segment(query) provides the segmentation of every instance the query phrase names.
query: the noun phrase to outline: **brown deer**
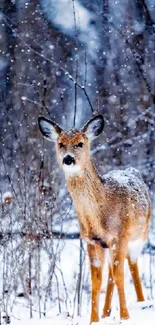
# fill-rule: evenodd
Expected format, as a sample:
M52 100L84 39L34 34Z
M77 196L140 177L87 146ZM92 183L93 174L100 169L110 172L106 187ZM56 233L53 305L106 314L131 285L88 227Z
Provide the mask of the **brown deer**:
M61 127L54 122L43 117L39 117L39 127L41 132L47 139L55 142L58 162L64 172L70 194L73 200L79 221L81 236L87 241L91 272L92 288L92 302L91 319L90 323L99 321L99 297L102 281L102 271L104 263L106 250L108 251L109 257L109 270L107 288L105 301L102 318L110 315L111 307L111 302L115 283L118 291L120 306L120 318L125 320L129 318L124 289L124 264L125 258L127 258L133 281L135 288L138 301L143 301L144 297L141 284L137 262L138 256L141 252L147 236L150 216L150 201L148 192L146 186L137 170L133 168L110 172L102 177L98 173L90 156L90 142L95 138L100 135L104 127L104 119L102 115L98 114L88 121L81 130L72 129L68 131L64 131Z

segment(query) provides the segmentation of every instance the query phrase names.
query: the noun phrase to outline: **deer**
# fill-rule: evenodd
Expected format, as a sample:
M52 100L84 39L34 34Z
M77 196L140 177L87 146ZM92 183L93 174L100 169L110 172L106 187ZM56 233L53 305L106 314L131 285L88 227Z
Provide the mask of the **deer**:
M138 301L144 301L144 297L138 265L138 258L141 253L147 238L151 209L150 199L147 187L137 169L131 167L126 169L114 170L110 171L102 176L100 176L91 158L90 143L101 134L104 128L104 118L102 114L95 114L80 130L74 129L65 130L53 121L41 116L38 119L39 129L45 138L55 143L57 160L64 173L68 189L74 204L79 223L80 235L87 243L87 248L90 264L91 282L92 286L91 301L91 313L90 324L99 321L99 298L101 289L103 268L107 254L108 256L108 279L102 318L109 317L111 312L111 306L114 287L116 285L119 299L120 315L120 319L125 320L130 318L126 302L124 276L124 262L127 259Z

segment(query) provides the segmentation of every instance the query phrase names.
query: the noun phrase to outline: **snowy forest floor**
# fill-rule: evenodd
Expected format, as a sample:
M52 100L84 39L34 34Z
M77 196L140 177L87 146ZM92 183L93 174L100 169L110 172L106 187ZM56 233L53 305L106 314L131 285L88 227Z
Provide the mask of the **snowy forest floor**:
M155 301L147 301L140 303L136 303L130 306L129 307L130 314L131 318L129 320L121 321L119 319L118 313L115 309L112 316L105 319L100 320L100 322L93 324L108 325L126 325L153 325L155 321ZM35 324L42 325L85 325L89 324L89 318L88 316L84 317L77 317L74 319L69 318L64 314L63 314L47 319L48 318L41 319L21 320L23 321L16 320L12 320L11 324L14 325L37 325Z
M61 315L59 311L57 295L53 301L52 303L49 298L47 308L44 310L44 295L46 287L46 280L49 268L48 265L49 262L44 251L41 255L41 289L41 319L39 318L38 305L38 299L37 292L31 299L33 314L31 320L30 317L29 301L26 298L12 297L9 303L10 309L9 315L10 317L11 325L70 325L88 325L90 320L91 287L90 280L89 263L87 253L84 257L83 272L85 276L83 279L81 309L81 313L82 317L77 317L77 305L74 306L76 287L76 273L78 273L79 249L79 241L64 241L59 244L63 244L63 249L61 252L60 259L57 263L58 267L62 269L64 279L64 283L67 291L67 295L64 294L64 287L58 272L61 308ZM155 282L154 263L150 264L150 254L142 254L139 259L140 272L146 301L142 302L137 302L135 292L128 267L127 262L125 264L125 288L127 303L130 315L130 320L124 321L120 321L119 316L119 305L117 291L115 287L112 305L112 312L110 317L105 319L101 319L99 323L95 323L93 324L108 325L151 325L155 324L155 291ZM100 298L100 314L101 316L105 297L107 272L107 264L106 262L103 274L103 283ZM2 311L0 324L5 324L5 319ZM51 296L54 299L54 295L55 291L52 291ZM57 241L54 242L54 248L57 244ZM67 315L76 315L72 318ZM67 300L71 301L67 303L68 309L66 306ZM55 288L53 281L52 287Z

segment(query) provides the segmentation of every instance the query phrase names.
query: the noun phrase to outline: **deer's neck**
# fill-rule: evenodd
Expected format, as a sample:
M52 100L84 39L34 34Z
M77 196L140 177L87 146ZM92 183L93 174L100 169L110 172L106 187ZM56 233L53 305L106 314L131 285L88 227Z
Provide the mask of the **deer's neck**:
M85 239L91 240L94 236L100 238L109 245L111 238L109 235L109 228L106 224L106 220L105 220L107 205L106 194L106 190L105 186L92 162L89 162L87 166L81 174L66 178L69 191L71 195L77 214L79 220L81 236Z
M98 173L92 161L89 161L87 165L80 173L70 176L66 177L68 188L73 200L75 200L75 197L80 195L82 193L87 193L88 195L89 191L92 193L97 194L93 192L102 187L102 191L103 189L103 185ZM74 194L76 195L74 198Z

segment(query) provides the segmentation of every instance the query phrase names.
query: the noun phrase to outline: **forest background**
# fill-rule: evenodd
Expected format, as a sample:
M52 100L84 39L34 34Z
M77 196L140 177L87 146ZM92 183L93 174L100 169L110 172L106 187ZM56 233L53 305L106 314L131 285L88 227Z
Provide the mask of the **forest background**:
M142 280L149 298L155 298L155 277L152 270L155 266L155 128L155 5L154 0L35 0L0 0L0 211L1 215L0 220L0 313L4 312L5 321L9 323L10 315L16 315L17 305L27 308L30 317L46 315L55 309L59 313L66 309L71 314L79 314L83 313L82 300L89 306L90 296L90 284L85 245L79 238L79 230L76 215L65 182L64 177L57 164L54 146L42 138L38 129L37 120L39 115L43 115L54 120L64 128L81 127L95 112L102 112L105 118L105 128L102 136L93 143L91 154L100 174L109 170L132 166L139 169L150 191L153 210L149 236L143 253L148 269L142 268ZM68 264L71 270L68 274Z

